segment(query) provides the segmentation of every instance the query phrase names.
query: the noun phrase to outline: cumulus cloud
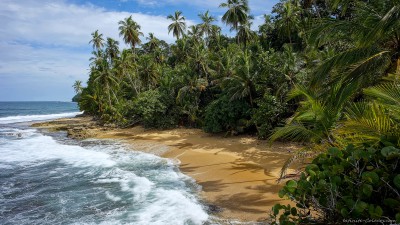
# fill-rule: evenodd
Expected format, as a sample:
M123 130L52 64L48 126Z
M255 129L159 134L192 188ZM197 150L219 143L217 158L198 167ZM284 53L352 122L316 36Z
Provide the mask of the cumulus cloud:
M71 4L63 0L1 0L0 5L0 48L2 52L0 56L0 90L7 90L7 94L0 91L0 100L22 100L15 99L16 93L26 93L25 100L31 99L28 88L24 86L26 80L33 79L42 83L50 83L56 81L60 83L54 90L54 96L43 96L42 100L51 100L55 95L67 101L73 94L71 86L74 80L78 79L83 81L87 79L87 69L91 48L88 43L91 38L90 33L98 29L106 37L111 37L122 42L118 35L118 21L132 15L133 19L141 25L141 31L145 34L152 32L159 38L171 42L175 39L168 33L167 26L171 23L163 15L149 15L142 13L137 13L110 11L90 4L82 5ZM61 90L59 86L63 86L64 93L59 93ZM194 23L188 20L188 24Z
M203 10L209 9L214 12L222 12L225 10L218 7L222 2L227 2L224 0L189 0L191 1L185 0L165 0L161 1L153 0L120 0L125 2L128 1L135 1L143 5L154 7L162 7L166 5L179 5L183 4L196 6ZM249 0L249 5L252 14L260 15L261 14L270 14L272 6L276 4L279 0Z
M59 0L53 1L46 0L40 1L29 1L2 0L0 3L0 13L2 20L7 22L1 24L2 31L0 35L1 40L14 39L24 39L41 43L56 45L67 45L71 46L82 45L86 45L90 39L90 32L98 29L106 36L118 39L118 22L132 14L135 21L139 23L142 27L142 31L146 34L153 31L157 37L170 41L174 40L172 36L168 34L167 27L170 22L163 16L157 16L138 13L107 11L106 9L97 7L93 5L79 5L69 4L64 1Z

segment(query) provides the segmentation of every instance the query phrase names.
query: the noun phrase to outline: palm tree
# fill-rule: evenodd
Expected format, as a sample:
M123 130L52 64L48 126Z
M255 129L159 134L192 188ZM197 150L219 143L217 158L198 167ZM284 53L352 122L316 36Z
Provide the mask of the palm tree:
M295 161L302 160L325 150L329 147L343 147L340 139L337 139L336 130L340 121L343 117L343 109L349 102L355 93L354 85L348 85L338 84L331 88L329 94L323 95L317 91L298 85L289 93L289 100L297 98L300 99L300 106L292 117L287 120L285 127L278 127L268 139L272 142L280 139L308 143L308 145L298 151L286 161L281 170L280 178L284 177L288 168Z
M105 52L107 56L111 63L112 63L115 58L118 57L119 53L119 46L118 48L119 42L113 39L108 37L107 39Z
M213 48L215 50L220 50L221 44L221 29L220 27L216 25L212 25L211 28L211 33L209 35L207 42L208 42L208 46L209 48Z
M135 63L134 57L135 58L132 52L128 50L123 50L119 58L117 59L115 67L118 75L118 79L119 79L132 90L133 95L138 95L140 92L140 83L138 79L137 78L137 73L135 73L135 69L139 66Z
M358 83L358 89L372 85L389 72L395 73L400 70L400 37L399 33L400 27L400 6L393 1L386 4L379 4L379 7L373 7L375 4L369 4L361 1L357 3L357 12L352 20L336 21L321 23L319 27L315 29L311 37L310 41L318 47L324 46L344 39L339 34L346 36L352 46L344 51L340 52L324 61L315 71L312 77L311 83L315 88L324 82L328 86L335 82L352 83Z
M82 89L83 89L82 84L83 83L79 80L76 80L73 85L73 87L76 94L81 93Z
M199 25L193 25L189 27L188 34L192 39L193 40L197 43L199 43L202 38L201 36L202 36L201 30Z
M135 50L135 46L141 43L140 36L144 36L142 32L140 32L141 27L136 22L132 20L132 16L128 16L130 17L124 19L123 21L119 21L119 35L123 37L125 43L131 45L132 49L132 52L136 51Z
M191 48L191 52L189 55L189 61L194 69L199 78L205 78L208 82L208 75L210 74L211 70L209 67L209 63L210 59L209 54L207 50L204 46L204 44L193 44L195 45Z
M88 60L92 63L89 64L92 66L94 66L99 63L103 60L105 56L103 50L99 49L101 50L93 51L92 50L92 54L93 56Z
M300 21L299 12L299 8L297 4L293 3L290 1L286 1L282 6L282 11L278 12L280 16L281 17L276 20L276 26L278 29L280 33L281 37L285 38L287 37L289 38L289 42L291 45L292 41L292 35L296 28L299 28Z
M367 143L372 146L377 146L382 142L389 141L400 146L400 84L394 80L391 81L382 83L376 86L368 88L363 90L364 94L368 97L368 101L363 101L349 104L349 105L345 110L345 119L338 128L336 132L339 137L355 145L363 145Z
M255 32L251 30L251 24L253 24L249 21L245 22L247 23L241 24L238 28L237 37L238 43L242 43L244 46L245 49L247 45L250 41L251 41L255 39L257 36Z
M189 47L188 38L185 34L182 39L178 39L175 44L171 46L171 50L173 54L174 55L175 55L177 63L178 62L185 62L189 54Z
M174 35L177 39L184 34L184 32L186 29L185 17L183 16L181 11L176 11L174 15L168 15L168 17L167 18L173 21L168 27L168 33L173 32L173 37Z
M160 75L160 70L159 66L155 63L155 61L153 57L149 55L144 55L139 58L138 65L138 77L140 80L143 87L148 90L155 86Z
M93 49L99 50L100 49L104 46L104 39L102 38L103 34L99 34L97 29L96 31L91 34L92 36L92 40L90 40L89 44L92 43L93 47Z
M147 43L149 47L150 52L154 52L158 47L159 49L160 41L160 40L155 37L154 34L155 33L149 33L149 35L146 39L150 42Z
M228 8L228 11L223 15L222 20L226 25L230 25L232 28L232 30L237 30L240 24L244 24L247 22L248 18L249 9L247 0L227 0L227 2L226 3L222 3L219 7Z
M223 85L228 92L231 97L230 100L232 101L238 99L248 98L250 105L253 106L256 93L255 84L257 82L258 74L252 70L252 61L250 56L246 51L238 57L237 64L233 74L229 77L225 77Z
M107 60L103 60L98 66L99 67L95 69L91 71L91 72L95 78L94 83L99 86L102 87L107 99L108 107L112 107L111 95L112 91L113 93L113 86L119 85L118 84L117 80L114 74L110 68L109 63ZM115 97L115 92L114 95Z
M205 35L207 37L213 32L212 23L217 20L216 19L215 17L209 15L209 11L207 10L204 14L200 14L198 15L202 21L202 23L198 25L200 30L201 35Z

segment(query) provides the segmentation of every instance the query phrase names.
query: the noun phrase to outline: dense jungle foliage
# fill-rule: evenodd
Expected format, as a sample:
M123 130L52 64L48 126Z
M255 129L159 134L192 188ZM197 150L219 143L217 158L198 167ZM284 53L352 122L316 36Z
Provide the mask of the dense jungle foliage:
M118 41L106 38L98 31L92 33L93 56L90 60L90 75L86 88L78 81L73 85L79 97L80 109L106 123L113 123L124 127L139 124L149 128L169 128L182 126L202 128L206 132L231 134L250 133L264 139L303 142L305 147L299 151L284 165L281 176L285 178L286 170L294 160L302 160L310 164L298 180L289 181L281 194L296 199L302 209L312 208L319 212L318 221L338 221L344 218L369 218L400 219L399 151L400 137L400 0L283 0L274 6L272 14L264 16L265 21L256 31L252 29L252 18L247 0L229 0L219 6L227 10L221 20L237 34L233 37L225 36L216 24L216 18L207 11L199 15L201 23L187 28L183 13L178 11L168 16L172 23L166 28L176 37L175 43L169 44L150 33L145 37L132 16L118 23L121 38L132 48L120 50ZM285 210L280 222L300 223L318 220L299 217L298 209L285 206L275 206L274 213L278 220L278 211ZM383 199L371 199L377 194ZM312 217L316 214L309 213L305 217ZM386 155L389 147L392 156ZM350 191L354 188L361 191Z

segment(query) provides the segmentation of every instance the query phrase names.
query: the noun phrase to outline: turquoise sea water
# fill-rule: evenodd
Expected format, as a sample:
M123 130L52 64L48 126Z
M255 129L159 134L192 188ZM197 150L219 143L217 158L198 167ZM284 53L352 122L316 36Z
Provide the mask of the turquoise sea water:
M197 195L199 188L192 179L182 174L177 167L176 162L153 155L131 150L123 143L113 141L97 140L90 140L78 141L67 138L65 133L46 133L28 126L34 121L39 121L65 117L72 117L80 113L75 103L63 102L0 102L0 224L170 224L174 225L187 224L212 224L203 204L199 200Z

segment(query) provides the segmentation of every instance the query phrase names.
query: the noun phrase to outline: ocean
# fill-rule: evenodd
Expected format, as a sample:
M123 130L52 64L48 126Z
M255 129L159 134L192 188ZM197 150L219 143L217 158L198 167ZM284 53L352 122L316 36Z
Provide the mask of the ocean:
M198 198L199 188L193 179L181 173L177 165L171 160L129 149L123 142L91 139L80 141L67 138L65 132L47 133L29 126L34 122L74 116L80 114L76 103L64 102L0 102L0 224L126 224L182 225L213 224L204 205Z

